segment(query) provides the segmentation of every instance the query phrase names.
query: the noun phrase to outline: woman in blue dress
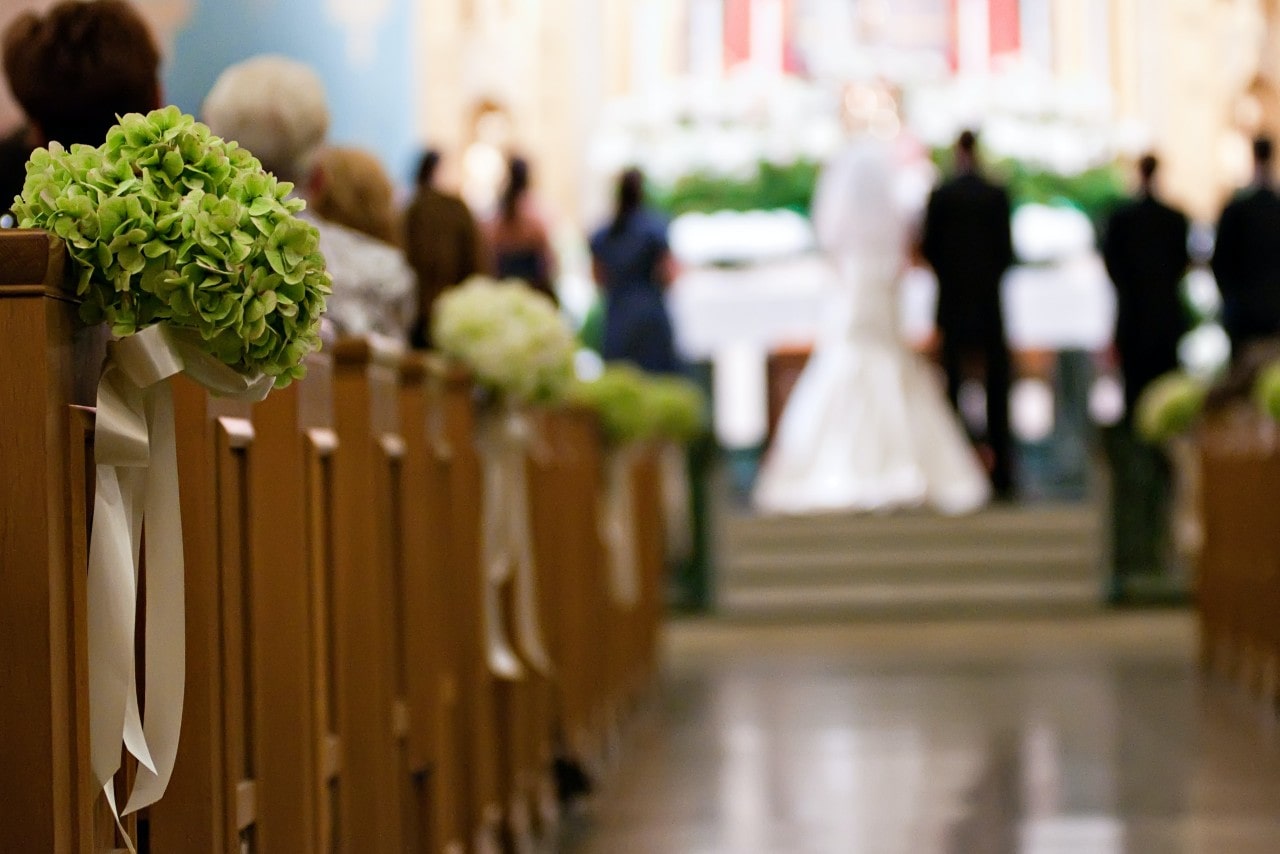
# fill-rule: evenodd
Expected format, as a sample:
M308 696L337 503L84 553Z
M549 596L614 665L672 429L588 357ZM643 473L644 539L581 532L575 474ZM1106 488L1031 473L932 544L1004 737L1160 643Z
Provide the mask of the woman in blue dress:
M639 170L629 169L619 179L616 210L613 219L594 234L590 240L595 278L605 292L605 310L602 355L606 361L627 361L646 371L657 373L678 373L681 367L675 351L672 329L664 298L664 289L673 278L674 266L668 246L666 222L644 205L644 179Z

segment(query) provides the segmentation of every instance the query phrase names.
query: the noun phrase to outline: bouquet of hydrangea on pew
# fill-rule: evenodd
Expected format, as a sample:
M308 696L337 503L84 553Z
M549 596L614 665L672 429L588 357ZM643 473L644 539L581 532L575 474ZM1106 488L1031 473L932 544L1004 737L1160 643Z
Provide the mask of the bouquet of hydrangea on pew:
M482 277L475 277L441 295L434 307L432 333L439 352L469 369L479 384L515 403L558 401L569 388L573 374L574 336L551 299L518 280L498 281Z
M520 281L475 277L441 295L433 307L432 337L441 354L466 368L478 385L490 395L477 428L477 446L483 467L483 560L485 567L486 658L491 672L502 680L523 679L527 666L545 675L552 670L536 606L537 588L528 503L527 461L533 445L534 429L524 412L526 405L553 403L562 399L572 382L575 341L571 330L551 300ZM506 619L504 587L513 584L514 620ZM515 643L506 637L509 623L515 628Z
M1254 384L1253 391L1253 398L1256 404L1268 415L1276 421L1280 421L1280 362L1275 362L1260 370Z
M1189 431L1198 420L1203 410L1208 389L1203 382L1183 372L1171 372L1158 378L1144 389L1136 404L1135 423L1139 435L1145 440L1154 444L1167 442Z
M706 401L698 386L680 377L650 376L626 364L610 364L596 380L576 384L570 398L596 412L610 447L601 506L602 537L608 548L610 591L615 604L628 610L639 602L640 584L635 546L634 511L630 476L637 457L637 449L647 443L660 443L668 558L677 561L693 546L687 473L678 445L693 440L706 430Z
M706 404L701 390L692 382L678 377L649 375L627 364L610 364L596 380L577 383L571 392L571 398L597 412L607 439L619 445L654 440L683 443L693 440L706 429Z
M264 373L281 386L304 374L303 359L320 346L319 323L330 287L315 228L296 216L306 203L291 197L292 184L276 181L248 151L214 136L208 128L171 106L147 115L126 115L99 147L77 145L68 150L55 143L32 154L23 193L14 208L22 227L45 229L63 240L78 272L77 295L82 299L81 316L87 323L107 322L115 336L131 336L155 324L164 324L239 373Z
M124 815L145 807L162 797L173 770L181 724L185 677L184 561L171 378L183 373L218 395L253 401L303 375L305 357L320 347L319 324L331 286L314 227L296 217L304 206L248 152L213 135L207 127L173 108L124 116L99 147L51 145L32 154L23 191L13 208L23 228L40 228L60 238L73 264L82 320L92 324L105 322L113 335L98 386L95 432L96 485L87 582L91 767L114 812L114 790L123 744L138 762ZM144 665L134 672L138 599L146 601L147 644ZM146 686L145 722L135 708L136 682ZM137 589L139 554L146 554L145 592Z

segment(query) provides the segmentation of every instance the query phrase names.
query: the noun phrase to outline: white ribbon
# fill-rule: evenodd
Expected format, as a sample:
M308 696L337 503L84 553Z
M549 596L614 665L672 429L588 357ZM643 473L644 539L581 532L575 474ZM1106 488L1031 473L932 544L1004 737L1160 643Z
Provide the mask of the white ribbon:
M194 338L159 324L110 344L98 390L95 429L96 488L87 583L91 769L97 784L102 787L116 820L160 800L172 775L181 726L185 677L185 607L183 543L179 497L173 398L168 379L183 372L216 394L251 401L263 400L273 384L270 377L243 375L197 348ZM139 565L144 529L146 554L145 721L140 710L135 652ZM121 742L140 765L123 813L115 805L114 776L121 767ZM125 834L130 852L136 850Z
M606 471L605 494L601 497L600 520L602 538L607 548L610 593L615 604L626 610L634 608L640 601L640 582L637 564L632 475L634 451L628 448L609 450Z
M514 580L516 636L524 658L539 674L550 675L551 661L543 640L537 597L537 583L528 498L527 453L530 442L530 426L519 412L507 411L499 415L488 416L482 424L478 443L483 465L483 547L486 654L491 672L502 679L515 680L524 677L524 666L507 637L502 601L503 587Z

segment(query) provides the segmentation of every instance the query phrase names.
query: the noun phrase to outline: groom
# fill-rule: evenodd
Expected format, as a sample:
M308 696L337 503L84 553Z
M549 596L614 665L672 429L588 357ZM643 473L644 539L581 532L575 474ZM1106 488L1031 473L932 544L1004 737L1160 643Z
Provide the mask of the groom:
M994 457L991 473L992 485L997 498L1012 498L1014 482L1008 399L1011 380L1011 360L1006 338L1000 295L1001 279L1014 260L1010 227L1010 202L1006 190L986 179L978 170L976 133L967 130L959 136L954 149L955 174L935 188L928 202L922 237L922 254L935 271L938 281L937 325L951 404L957 408L960 386L968 378L980 379L986 390L987 440Z

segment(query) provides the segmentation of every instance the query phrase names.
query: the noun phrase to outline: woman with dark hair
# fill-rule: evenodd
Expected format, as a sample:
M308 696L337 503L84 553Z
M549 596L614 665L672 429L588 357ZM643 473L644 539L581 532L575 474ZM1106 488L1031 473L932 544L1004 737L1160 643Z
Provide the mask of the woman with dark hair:
M666 222L644 206L644 177L637 169L629 169L619 178L616 208L612 220L595 233L590 241L595 277L605 293L605 312L602 354L605 359L627 361L646 371L661 373L677 373L680 369L663 292L673 277L673 264L668 245Z
M121 113L147 112L160 106L160 53L150 30L135 8L123 0L99 0L93 3L63 0L42 13L27 11L13 20L0 38L4 75L27 119L26 125L0 141L0 213L6 211L23 188L26 161L33 149L57 141L67 147L78 143L100 145Z
M556 296L553 285L554 275L554 264L547 227L530 195L530 168L527 161L518 156L510 160L508 179L501 196L498 214L487 226L488 243L493 255L493 269L499 278L513 278L522 280L555 300Z

